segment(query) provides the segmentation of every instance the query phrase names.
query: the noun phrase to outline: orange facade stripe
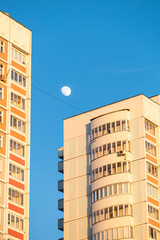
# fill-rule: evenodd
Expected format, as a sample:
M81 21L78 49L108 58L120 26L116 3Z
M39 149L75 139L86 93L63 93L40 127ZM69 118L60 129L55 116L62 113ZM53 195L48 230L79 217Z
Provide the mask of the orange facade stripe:
M156 138L151 136L147 133L145 133L145 137L154 143L156 143Z
M11 88L16 91L24 95L25 96L26 95L26 91L23 89L19 87L12 83L11 84Z
M9 228L8 229L8 234L12 236L21 240L25 239L24 238L24 235L23 234Z
M12 130L10 130L10 135L24 142L25 142L25 136L22 135Z
M159 201L156 200L150 197L148 197L148 202L149 202L157 206L159 206Z
M26 68L22 66L16 62L12 60L11 63L11 65L18 69L19 70L25 73L26 73Z
M8 207L9 209L18 213L24 215L24 209L21 208L10 203L8 203Z
M160 223L159 223L154 220L149 218L149 223L153 225L154 226L159 228L160 227Z
M147 180L152 182L153 183L158 185L158 180L153 178L154 177L152 177L148 175L147 176Z
M24 166L25 166L25 161L22 159L12 154L10 154L10 159Z
M11 185L16 187L22 190L24 190L24 184L10 178L9 179L9 184L11 184Z
M153 157L146 153L146 158L156 164L157 164L157 159Z
M11 107L11 113L12 111L15 115L16 114L21 117L25 119L25 113L24 113L21 111L17 109L12 106Z

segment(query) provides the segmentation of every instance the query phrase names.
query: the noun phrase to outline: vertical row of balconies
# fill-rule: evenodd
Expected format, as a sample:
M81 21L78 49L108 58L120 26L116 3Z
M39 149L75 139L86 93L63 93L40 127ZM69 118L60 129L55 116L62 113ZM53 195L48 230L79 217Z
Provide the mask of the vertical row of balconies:
M64 171L64 160L63 162L64 154L64 148L62 147L58 149L58 158L62 159L62 160L58 162L58 172L62 173L63 175ZM63 194L64 190L64 180L62 179L58 181L58 191L62 192ZM64 231L64 218L60 218L59 220L58 218L58 229L62 231ZM63 213L64 209L64 199L62 198L63 199L59 199L58 202L58 210L62 211ZM63 238L62 238L58 240L63 240Z

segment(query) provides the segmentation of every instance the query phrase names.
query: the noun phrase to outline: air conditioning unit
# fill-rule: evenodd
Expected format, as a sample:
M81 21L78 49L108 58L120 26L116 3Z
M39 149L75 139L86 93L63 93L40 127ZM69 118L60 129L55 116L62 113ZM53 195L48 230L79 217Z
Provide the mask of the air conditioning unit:
M123 156L127 153L123 150L120 150L119 152L119 156Z
M0 75L0 81L5 82L6 80L6 76L4 75Z

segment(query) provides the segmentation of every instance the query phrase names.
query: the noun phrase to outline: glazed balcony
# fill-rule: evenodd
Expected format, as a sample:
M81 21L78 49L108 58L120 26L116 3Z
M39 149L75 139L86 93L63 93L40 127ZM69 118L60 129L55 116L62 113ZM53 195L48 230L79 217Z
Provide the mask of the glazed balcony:
M58 219L58 229L62 231L64 230L64 219L62 218L60 219ZM63 238L62 237L62 239L63 239Z
M60 147L62 148L58 148L58 158L63 159L64 157L64 147Z
M63 180L59 180L58 183L58 191L59 191L63 193L64 189L64 181Z
M59 199L58 202L58 210L63 211L64 211L64 199Z
M64 173L64 162L63 161L59 161L58 164L58 172Z

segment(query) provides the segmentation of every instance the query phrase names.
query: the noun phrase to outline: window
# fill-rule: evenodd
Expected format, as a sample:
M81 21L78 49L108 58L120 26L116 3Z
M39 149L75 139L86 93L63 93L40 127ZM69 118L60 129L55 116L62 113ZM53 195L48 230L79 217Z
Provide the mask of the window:
M109 144L111 143L107 144L107 154L111 154L111 144Z
M115 122L112 122L112 132L115 132Z
M99 127L99 131L98 136L101 136L102 134L102 129L100 125Z
M8 197L9 195L9 200L10 200L17 204L22 205L23 205L23 194L16 190L14 190L10 188L9 189L9 193Z
M14 152L15 153L20 156L24 157L24 146L18 143L13 140L10 140L10 151Z
M102 188L96 190L92 192L92 202L94 202L100 199L110 196L118 194L123 194L128 193L130 192L130 188L128 187L130 187L129 183L118 183L120 184L116 183L118 184L108 185Z
M103 156L102 155L102 146L100 146L99 149L99 157Z
M95 128L95 138L99 137L98 136L97 128Z
M3 111L0 111L0 123L3 123Z
M129 211L130 207L132 210L132 205L128 204L123 204L125 205L112 206L102 209L99 210L93 213L93 221L95 224L95 219L94 219L96 215L96 223L100 221L103 221L105 218L105 220L117 217L128 216L132 216L132 211ZM129 234L129 229L127 229L129 228L125 229L125 233L127 236L131 234Z
M120 195L122 192L122 183L121 183L117 185L120 187L118 188L119 192Z
M113 195L116 195L117 193L117 184L114 184L113 187Z
M3 66L4 65L0 64L0 75L3 75Z
M108 164L93 170L92 171L92 181L93 181L100 178L105 177L109 175L121 173L130 172L131 170L131 163L128 161L124 161L115 163L111 164ZM152 164L147 164L147 168L149 168L148 172L155 175L153 176L158 176L158 169L154 165L151 167Z
M154 165L148 162L147 163L147 172L153 175L153 176L158 177L158 168Z
M155 125L151 122L147 120L145 120L145 131L146 131L151 134L155 136L155 129L156 129Z
M11 93L11 103L16 106L24 110L25 110L25 100L21 97L13 93Z
M4 53L4 42L2 41L0 41L0 52L3 53Z
M112 143L112 153L115 153L116 151L116 143Z
M106 155L107 151L106 153L106 145L103 145L103 155Z
M123 131L126 130L126 121L124 119L122 122L122 129Z
M3 89L4 88L0 87L0 99L3 99Z
M156 146L155 146L152 144L146 141L145 140L146 151L154 155L155 157L156 155Z
M115 174L116 172L116 164L114 164L116 163L112 164L112 174Z
M120 131L120 121L116 121L116 131Z
M152 196L156 198L158 198L158 189L150 184L148 182L147 184L147 193Z
M18 50L12 47L12 58L19 62L20 62L20 63L25 65L26 63L26 55Z
M105 219L108 219L108 208L105 208Z
M20 74L16 72L13 70L11 72L11 79L16 82L20 85L24 87L26 87L26 78Z
M0 147L3 147L3 137L4 136L0 135Z
M114 217L117 217L118 215L118 213L117 206L114 206Z
M157 240L157 231L151 227L149 227L149 237L153 239Z
M129 207L127 203L125 206L124 204L124 215L129 215Z
M100 191L100 198L103 198L103 188L101 188Z
M104 218L103 210L104 209L100 210L100 220L101 222Z
M107 187L105 187L104 190L104 196L107 197Z
M92 194L92 201L95 202L95 190Z
M109 194L111 197L112 193L112 185L110 185L109 188Z
M106 125L105 124L102 126L102 131L104 136L107 132L106 129Z
M121 150L121 141L118 141L117 144L117 152L120 152Z
M128 183L124 183L124 193L128 193Z
M107 123L107 134L111 133L110 132L110 123Z
M94 138L94 128L92 131L92 141Z
M92 160L94 160L99 157L103 156L107 154L115 153L116 151L119 152L122 150L129 151L130 151L130 141L119 141L117 142L116 142L105 144L102 146L96 147L96 148L92 150ZM98 153L99 151L99 155Z
M9 166L9 175L19 180L24 181L24 170L10 163Z
M117 165L117 173L121 173L121 162L118 162Z
M111 175L111 164L108 164L108 175Z
M23 230L23 219L17 216L10 214L8 214L8 225L12 226L13 227L18 229Z
M119 216L123 216L123 205L119 205Z
M96 193L96 200L99 200L99 190L97 190Z
M109 207L109 218L113 218L113 207Z
M155 219L159 219L159 213L158 209L155 208L149 205L148 206L148 212L149 216L155 218Z

